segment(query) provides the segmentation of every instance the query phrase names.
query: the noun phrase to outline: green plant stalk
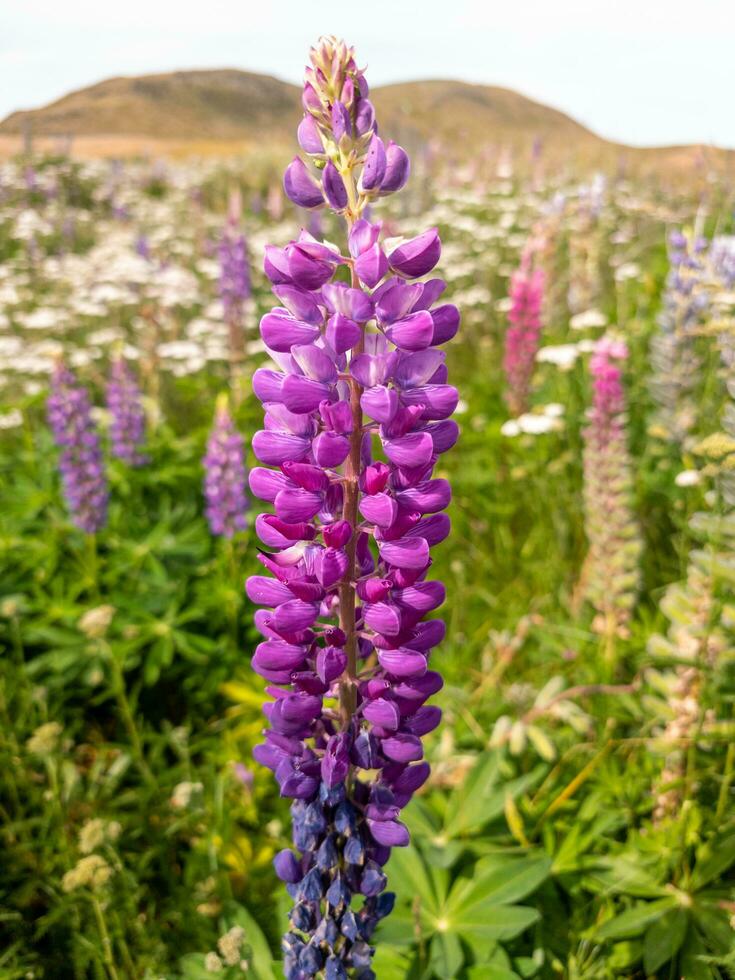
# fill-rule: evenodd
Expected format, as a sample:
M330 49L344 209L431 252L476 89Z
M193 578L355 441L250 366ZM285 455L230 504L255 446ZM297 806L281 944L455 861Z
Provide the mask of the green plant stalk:
M91 901L102 946L103 958L110 980L119 980L119 976L114 961L112 942L105 923L103 911L98 899L95 895L91 895Z
M151 786L156 785L156 779L145 758L141 738L128 700L124 675L120 663L108 644L108 658L110 663L112 675L112 686L121 720L129 737L134 757L144 779Z

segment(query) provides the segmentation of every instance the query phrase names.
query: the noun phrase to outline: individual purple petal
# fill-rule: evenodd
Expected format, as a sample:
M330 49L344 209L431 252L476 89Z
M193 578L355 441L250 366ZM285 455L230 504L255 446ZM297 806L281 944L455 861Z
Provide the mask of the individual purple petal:
M411 538L402 538L397 540L378 542L378 548L382 559L388 563L399 568L412 569L420 569L425 567L429 559L429 545L423 538L415 537Z
M255 455L261 462L271 465L278 465L288 460L303 458L309 452L310 446L309 440L291 434L260 430L253 435L252 445Z
M297 129L297 137L299 144L305 152L314 155L324 153L324 148L317 123L311 115L306 114L303 118Z
M419 466L427 464L435 451L434 443L430 434L426 432L412 432L395 439L387 439L383 441L384 450L389 460L399 466Z
M378 661L387 672L395 677L404 678L417 678L425 674L427 669L427 661L423 653L406 648L399 648L395 649L381 649L378 653Z
M388 269L388 261L381 247L376 243L368 249L360 254L355 263L355 270L361 282L373 289L383 277Z
M401 721L401 717L397 707L394 702L381 698L367 703L363 711L363 716L373 724L389 730L394 731L399 727Z
M347 191L343 180L333 163L328 161L324 170L322 178L324 194L330 206L336 211L341 211L347 206L348 200Z
M356 322L340 313L335 313L328 319L325 335L326 340L330 347L339 355L355 347L362 337L362 330Z
M313 440L312 449L315 459L320 466L331 468L341 465L348 456L350 449L350 441L345 437L332 432L324 431Z
M277 352L289 352L293 344L308 344L320 337L318 328L295 319L286 309L276 308L262 317L260 324L260 332L266 346Z
M460 318L459 310L452 304L446 304L431 311L431 314L434 325L434 331L431 343L433 345L442 344L452 339L456 334L459 328Z
M322 294L330 309L343 315L359 323L363 323L372 318L374 312L372 300L362 290L350 287L342 283L330 283L322 288Z
M417 351L427 348L431 343L434 330L434 325L431 314L426 311L419 311L410 314L386 327L384 331L389 340L402 350L410 352Z
M397 390L381 385L377 385L367 389L362 393L360 401L363 411L377 422L388 423L394 418L399 406L399 400Z
M295 375L288 375L284 381L281 394L282 401L288 410L296 414L304 414L315 410L323 400L330 395L330 386L306 377Z
M420 760L423 756L422 742L418 737L405 733L399 733L381 740L381 748L386 757L397 762L408 762Z
M324 205L324 197L321 190L312 177L303 161L299 157L295 157L286 169L283 184L285 192L291 201L300 207L311 209Z
M386 170L381 185L381 193L386 194L400 190L407 182L410 172L410 161L404 149L392 141L389 141L386 151Z
M273 286L273 291L286 308L295 319L305 322L313 326L322 324L323 314L314 297L310 292L292 284L281 284Z
M359 505L360 511L367 521L380 527L385 528L393 524L396 519L398 511L398 506L394 498L384 492L373 495L367 495L362 498Z
M375 133L369 143L367 155L361 178L361 185L364 190L372 190L380 186L386 175L387 159L385 147L382 140Z
M437 229L433 228L407 241L406 241L392 252L388 257L391 266L396 272L409 278L416 278L426 274L435 266L441 256L441 244Z
M356 258L368 250L377 243L380 234L381 224L372 224L365 219L361 218L356 221L350 230L348 238L349 251L353 258Z

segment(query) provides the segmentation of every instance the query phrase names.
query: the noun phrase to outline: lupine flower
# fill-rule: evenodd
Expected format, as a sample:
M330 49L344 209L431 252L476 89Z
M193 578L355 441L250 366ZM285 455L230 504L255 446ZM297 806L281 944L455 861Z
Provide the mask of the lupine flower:
M244 355L244 307L251 294L251 283L246 240L240 228L241 202L240 194L236 191L231 194L229 204L227 221L218 248L220 268L219 291L229 335L229 351L232 379L236 377Z
M519 268L511 278L510 295L511 305L508 315L510 325L506 333L505 344L505 353L503 365L506 376L506 400L512 415L520 415L528 409L529 393L542 327L541 313L543 304L544 280L544 270L535 267L533 247L529 247L524 251Z
M457 441L458 427L450 418L459 397L448 381L442 344L455 336L459 312L452 304L434 305L446 286L440 278L420 281L439 261L441 245L435 228L386 250L379 225L363 216L374 198L401 189L409 174L406 151L379 138L366 81L347 45L326 37L312 51L303 94L305 114L297 133L307 157L322 166L320 180L299 157L289 165L283 182L287 195L301 207L318 208L327 202L347 223L347 255L305 232L283 248L267 246L264 266L280 304L261 319L261 335L279 369L258 369L252 387L265 408L265 427L253 439L253 450L263 465L250 471L250 490L275 509L256 518L256 531L267 549L258 556L269 575L251 576L246 586L249 599L263 607L254 619L264 638L253 656L253 668L269 682L265 742L255 750L256 759L273 770L283 796L292 798L294 848L279 853L274 864L295 902L283 946L287 978L372 978L370 940L378 921L392 910L383 869L392 847L408 845L409 835L399 813L430 774L420 739L440 723L440 709L425 702L442 687L442 678L430 665L430 650L442 641L446 629L441 619L421 620L444 602L444 585L429 579L430 549L449 534L449 483L432 475L438 458ZM355 895L364 896L358 912L351 905Z
M203 465L205 470L204 489L206 504L206 516L213 535L231 538L236 532L244 530L247 525L246 513L249 507L245 489L246 475L244 463L243 439L236 429L229 410L226 396L220 396L217 403L213 427L208 440L206 453L203 459Z
M694 339L709 303L708 289L706 284L704 255L707 245L706 240L676 231L669 236L669 254L670 270L668 274L663 307L659 320L660 331L653 339L651 347L651 359L653 370L651 389L657 405L656 426L666 438L682 443L696 420L696 404L694 394L700 375L700 361L694 347Z
M614 636L625 633L638 587L638 563L641 547L638 528L631 506L631 472L625 424L625 400L620 362L628 356L624 342L603 338L597 344L589 366L593 381L593 401L584 435L584 495L585 527L589 548L582 572L580 587L581 594L590 601L597 613L595 627L611 641Z
M74 374L60 361L52 374L51 389L47 404L48 421L56 444L60 449L60 469L64 493L74 524L83 531L92 534L100 530L106 522L108 497L107 485L99 436L91 416L91 405L87 389L78 383Z
M251 294L251 283L246 241L240 227L241 200L239 193L235 192L230 197L227 219L220 241L218 250L220 266L219 292L225 311L225 318L229 324L233 321L241 323L243 315L243 305Z
M112 362L106 393L107 407L111 414L110 434L112 454L132 466L141 466L147 461L147 457L141 450L145 440L146 417L141 401L140 389L132 371L122 356L116 356Z

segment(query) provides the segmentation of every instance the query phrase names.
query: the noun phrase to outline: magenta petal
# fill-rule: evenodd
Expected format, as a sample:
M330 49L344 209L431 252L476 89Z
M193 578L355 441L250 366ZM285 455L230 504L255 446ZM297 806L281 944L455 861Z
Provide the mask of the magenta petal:
M319 338L319 328L297 320L285 309L278 307L263 317L260 322L260 333L266 346L277 352L288 353L294 344L307 344Z
M315 572L319 581L325 589L330 589L345 576L348 566L348 556L342 549L326 548L320 551L315 562Z
M252 445L255 455L261 462L272 465L279 465L287 460L298 459L302 458L308 453L310 446L309 440L290 434L261 430L253 436Z
M261 467L254 467L248 474L249 485L252 493L260 499L272 502L280 491L294 485L282 472Z
M353 258L356 258L364 252L371 248L378 240L381 228L381 224L372 224L364 218L355 222L350 231L348 240L349 250Z
M426 274L435 266L441 256L441 242L436 228L432 228L420 235L405 242L393 251L389 256L390 265L396 272L409 278L416 278Z
M409 389L429 383L438 369L444 364L445 358L444 352L433 349L428 349L413 353L400 353L396 360L393 374L395 383L402 389Z
M422 285L418 283L411 284L398 280L392 280L392 284L386 289L382 287L376 307L376 313L380 322L385 325L390 324L406 316L413 310L416 303L421 297Z
M310 627L318 617L318 605L297 599L293 599L278 606L274 611L272 619L273 628L282 633L293 633Z
M378 542L381 559L399 568L414 569L422 569L427 565L430 556L428 543L422 537L405 537L397 540Z
M430 313L426 311L420 311L410 314L385 328L385 336L401 350L411 352L425 349L431 345L434 329L434 324Z
M321 508L324 499L322 494L317 492L310 492L300 488L298 489L286 489L279 492L275 499L274 504L278 517L287 522L292 523L309 520L316 515Z
M404 678L417 678L423 676L427 670L427 660L423 653L405 648L396 649L382 649L378 651L378 659L383 669L395 677Z
M306 414L316 409L322 401L330 395L330 387L326 384L298 375L287 375L282 388L282 400L287 409L296 414Z
M347 206L348 200L347 191L342 178L331 160L329 160L323 172L322 179L324 194L331 208L335 211L340 212Z
M316 462L321 466L331 468L341 465L350 453L350 441L345 437L332 432L324 431L313 440L312 449Z
M371 190L380 186L386 175L387 159L385 147L382 140L375 133L369 143L366 159L361 177L361 185L364 190Z
M398 512L398 506L395 500L387 493L378 493L373 495L366 495L359 501L359 510L368 522L383 528L390 527L396 519Z
M435 451L433 439L428 432L410 432L396 439L383 439L383 446L388 459L397 466L416 467L427 465Z
M401 717L397 707L394 702L381 698L366 703L363 712L363 716L373 724L386 729L394 731L399 727L401 721Z
M377 243L361 254L357 259L355 263L355 270L360 280L366 285L371 288L375 287L388 270L388 261L381 247Z
M323 318L323 314L312 294L306 290L294 285L285 284L273 286L273 291L286 309L298 320L303 321L313 326L321 325Z
M284 177L284 189L290 200L298 206L307 209L317 208L324 204L324 198L321 190L310 174L305 164L299 157L295 157L285 170Z
M394 636L400 633L402 626L400 611L394 606L384 602L368 604L364 607L364 620L366 625L377 632L386 636Z
M451 304L446 304L432 311L431 314L434 325L434 331L431 343L434 345L442 344L452 339L456 334L459 328L460 320L460 316L458 308Z
M407 181L410 173L410 163L408 155L402 147L390 141L386 149L386 170L381 185L381 193L385 194L394 192L402 188Z
M421 514L437 512L446 508L451 500L451 487L447 479L433 479L418 484L415 486L401 491L396 494L396 499L406 509L420 512Z
M362 336L362 330L356 322L340 313L334 313L328 320L325 336L327 343L336 353L340 354L352 349L359 341Z
M252 379L252 385L253 391L257 398L262 402L280 402L282 399L282 387L285 376L282 372L262 368L258 368L254 373Z
M246 593L251 602L261 605L274 607L279 604L291 600L291 592L286 586L274 579L265 576L253 575L248 578L245 585Z
M269 640L257 645L252 662L254 667L257 665L269 670L292 670L298 667L304 662L306 654L304 647L290 644L275 640Z
M447 418L453 413L458 403L459 397L457 389L450 385L428 385L403 392L401 401L405 405L423 405L422 419L433 420L439 420Z
M395 590L394 595L396 602L422 614L437 608L445 601L446 594L444 585L436 580L428 582L420 582L405 589Z
M347 656L345 651L334 646L329 646L319 650L316 660L316 671L321 680L326 684L330 684L343 673L347 663Z
M331 310L339 313L359 323L363 323L372 318L374 314L372 299L360 289L350 287L342 283L329 283L322 288L322 294Z
M397 390L381 385L377 385L365 390L361 396L360 402L364 412L373 419L382 423L388 423L394 418L399 406L399 400Z
M397 762L408 762L421 760L423 756L423 749L419 738L409 734L398 733L394 735L381 740L381 748L385 756L390 759Z

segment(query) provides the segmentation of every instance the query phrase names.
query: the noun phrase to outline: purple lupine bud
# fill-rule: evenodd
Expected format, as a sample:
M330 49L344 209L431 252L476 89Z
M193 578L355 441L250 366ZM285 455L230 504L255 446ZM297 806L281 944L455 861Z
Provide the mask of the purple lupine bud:
M321 207L324 203L324 197L321 189L312 177L303 161L299 157L295 157L285 171L283 184L285 192L289 199L298 206L307 209Z
M369 145L365 164L361 178L361 185L364 190L372 190L381 185L386 175L387 163L386 151L382 140L374 133Z
M237 532L244 530L247 525L246 513L249 507L245 490L246 478L242 437L236 430L228 408L226 396L220 396L215 413L215 419L207 445L207 450L202 462L205 470L204 489L206 504L206 515L212 535L230 538Z
M305 152L313 155L322 154L324 149L318 126L314 118L310 115L306 114L299 125L297 131L297 136L299 144Z
M439 724L441 711L425 702L443 686L441 676L429 667L432 651L445 637L443 620L422 620L444 602L444 585L427 578L432 548L447 537L450 522L442 512L452 497L447 481L432 477L439 456L455 443L459 430L450 417L459 395L448 382L444 354L435 347L453 337L459 325L459 312L450 304L433 308L444 288L443 281L407 282L427 274L438 261L441 248L436 228L403 243L386 256L379 226L364 217L372 198L404 185L409 161L402 148L380 141L364 78L349 47L333 38L323 38L311 53L303 102L308 116L298 132L303 149L324 161L324 196L346 221L348 256L305 233L282 249L267 247L264 267L281 304L261 320L261 335L281 370L261 369L253 376L253 390L265 407L265 425L253 438L253 451L263 464L250 473L251 490L276 511L256 519L256 533L267 549L257 556L269 575L251 576L246 587L249 598L261 606L254 623L263 636L251 664L270 684L264 714L270 726L255 756L275 773L282 796L292 797L293 840L301 858L278 857L295 904L284 946L286 976L372 977L370 935L392 906L383 869L393 847L409 843L400 812L429 776L421 740ZM372 439L379 437L385 462L373 462ZM358 892L365 896L357 914L349 905ZM292 163L290 181L307 173Z
M386 169L382 180L380 189L383 194L391 193L400 190L406 183L410 174L410 161L404 149L390 140L386 150Z
M277 875L283 882L296 883L301 880L302 874L301 866L293 852L289 849L284 849L277 854L274 859L274 864Z
M328 161L323 172L322 180L324 193L325 198L332 209L338 212L342 211L347 206L348 200L347 191L344 183L340 175L332 162Z
M398 273L409 278L417 278L431 271L437 263L441 253L441 245L438 234L437 229L433 228L412 239L406 241L392 252L388 257L391 268Z
M87 389L79 384L74 374L59 361L52 375L50 392L47 403L48 420L56 444L61 451L59 463L64 495L74 524L86 533L93 534L100 530L106 522L108 496L106 479L99 437L91 416L91 405Z
M145 431L146 419L136 378L125 360L120 356L112 360L106 393L107 406L111 416L110 434L112 454L132 466L141 466L149 459L141 450L145 440Z

